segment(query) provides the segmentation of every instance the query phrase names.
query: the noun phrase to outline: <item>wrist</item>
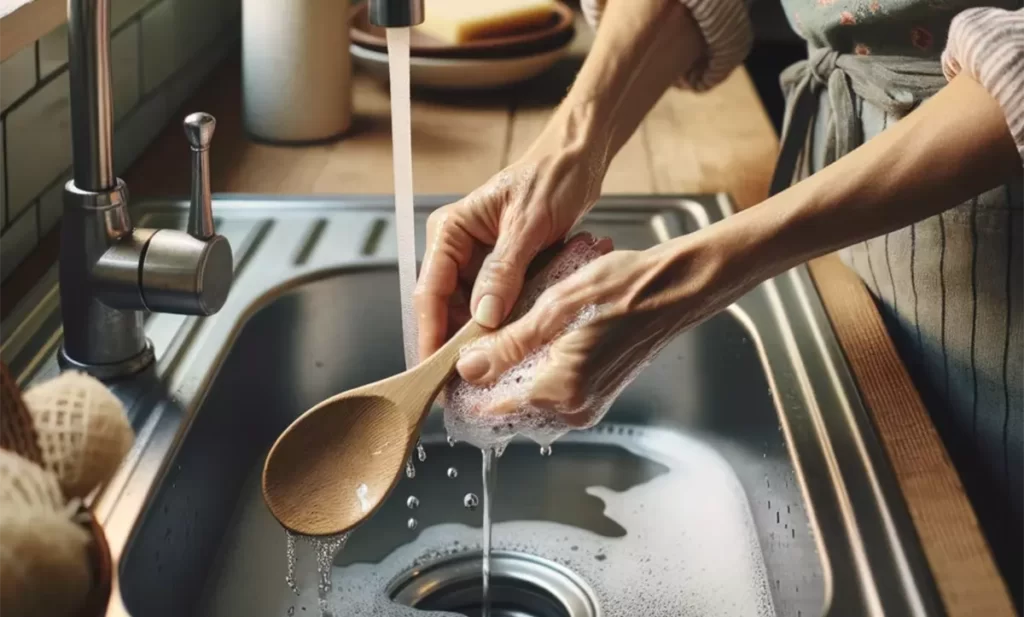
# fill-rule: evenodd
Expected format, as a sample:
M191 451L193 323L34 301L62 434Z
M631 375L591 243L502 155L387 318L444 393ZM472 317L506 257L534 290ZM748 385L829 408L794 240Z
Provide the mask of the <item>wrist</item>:
M610 163L610 145L609 122L601 115L600 102L592 99L580 101L566 99L555 112L526 155L527 158L554 157L571 163L577 168L601 180L604 176Z

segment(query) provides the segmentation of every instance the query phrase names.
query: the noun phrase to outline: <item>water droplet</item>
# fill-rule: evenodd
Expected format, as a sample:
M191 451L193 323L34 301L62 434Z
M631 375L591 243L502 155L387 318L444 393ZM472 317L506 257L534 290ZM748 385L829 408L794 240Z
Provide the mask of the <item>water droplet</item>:
M457 443L454 437L450 435L447 436L447 441L450 447L454 447Z
M411 479L415 478L416 474L416 470L412 460L411 459L407 461L405 471L407 478Z
M290 606L287 611L287 616L292 617L295 613L295 608L294 606Z
M449 467L447 471L447 475L449 479L454 479L458 477L458 470L454 467Z
M417 457L420 462L425 462L427 458L426 452L424 447L421 441L418 441L416 445Z
M474 510L478 507L479 503L479 499L477 495L473 493L467 493L464 497L464 505L467 509Z
M419 508L420 502L418 498L414 496L409 496L406 502L407 507L412 510Z
M540 454L543 456L550 456L552 452L552 449L550 445L540 446Z
M407 522L407 528L410 530L414 530L416 529L418 525L418 521L414 518L409 518Z
M602 554L598 553L600 554L595 555L595 559L598 561L604 561L607 559L606 555Z

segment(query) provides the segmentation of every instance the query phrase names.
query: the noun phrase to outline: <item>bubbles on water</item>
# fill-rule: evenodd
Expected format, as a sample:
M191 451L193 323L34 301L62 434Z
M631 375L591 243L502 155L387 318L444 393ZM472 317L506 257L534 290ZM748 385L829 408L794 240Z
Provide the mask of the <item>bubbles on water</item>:
M454 479L458 477L458 472L457 468L453 467L449 467L447 470L447 477L451 479Z
M423 446L422 441L418 441L416 445L417 459L418 457L419 462L426 462L427 456L424 445Z
M540 452L541 456L550 456L552 452L552 447L549 445L545 445L540 447Z
M407 478L411 479L415 478L416 474L416 470L412 459L409 459L406 463L405 469L405 473Z
M455 438L451 435L447 435L447 442L450 447L455 447L455 446L457 442Z
M414 510L418 508L420 504L419 499L415 496L409 496L406 501L406 505L410 510Z
M464 496L463 503L464 507L470 510L475 510L479 505L479 499L477 495L473 493L468 493Z
M286 553L287 565L286 582L290 590L297 596L300 592L295 578L296 560L296 535L289 531L286 531Z
M409 518L407 521L407 528L410 530L415 530L418 526L418 521L414 518Z

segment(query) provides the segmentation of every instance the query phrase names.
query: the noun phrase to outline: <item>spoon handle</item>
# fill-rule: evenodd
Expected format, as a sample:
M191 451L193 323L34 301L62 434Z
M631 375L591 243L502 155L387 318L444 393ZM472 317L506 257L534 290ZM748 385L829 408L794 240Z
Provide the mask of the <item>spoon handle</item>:
M414 369L418 382L422 379L422 383L438 384L437 391L441 388L453 374L462 349L479 338L493 331L479 324L471 318L467 323L452 336L443 346Z

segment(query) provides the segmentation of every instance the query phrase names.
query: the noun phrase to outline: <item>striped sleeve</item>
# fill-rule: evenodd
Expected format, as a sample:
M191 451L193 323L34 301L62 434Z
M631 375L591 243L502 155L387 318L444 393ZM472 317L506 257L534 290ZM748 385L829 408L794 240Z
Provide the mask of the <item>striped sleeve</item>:
M752 45L752 30L746 0L679 0L688 8L701 31L707 46L707 55L703 62L698 63L690 73L680 76L677 85L699 91L708 90L722 81L744 60ZM606 0L581 0L581 7L585 18L593 27L599 22Z
M947 46L942 55L943 67L947 79L951 79L962 71L978 81L1002 107L1012 136L1024 161L1024 59L1024 9L1012 11L995 8L972 8L959 13L952 21L949 32Z

